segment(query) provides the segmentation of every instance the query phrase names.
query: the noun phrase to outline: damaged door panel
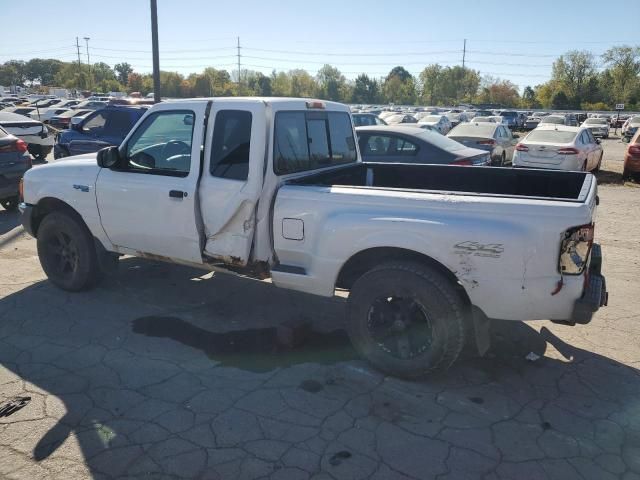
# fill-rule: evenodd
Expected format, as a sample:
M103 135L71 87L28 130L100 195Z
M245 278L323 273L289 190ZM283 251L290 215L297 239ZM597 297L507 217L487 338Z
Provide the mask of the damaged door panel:
M249 262L254 238L256 218L256 210L263 186L265 152L268 142L264 121L266 105L261 101L239 102L237 108L230 102L221 107L214 102L209 122L205 144L203 175L201 179L199 192L201 211L205 234L204 257L218 260L237 266L245 266Z

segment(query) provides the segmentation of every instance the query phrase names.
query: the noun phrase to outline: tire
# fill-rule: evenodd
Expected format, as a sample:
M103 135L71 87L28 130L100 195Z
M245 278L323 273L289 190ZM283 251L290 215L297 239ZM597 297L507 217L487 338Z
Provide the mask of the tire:
M627 169L624 169L622 175L622 181L625 181L630 179L632 177Z
M37 249L42 268L51 282L63 290L72 291L79 291L87 289L95 285L100 277L100 271L94 241L86 226L74 214L64 211L54 211L44 217L40 224L37 234Z
M377 369L395 376L411 379L446 370L456 361L465 343L465 306L453 283L434 269L419 263L399 261L383 264L370 270L357 279L350 292L347 307L347 331L356 350Z
M506 155L504 151L501 156L500 165L498 166L503 167L504 167L506 163Z
M16 196L12 196L14 197L11 197L0 200L0 205L6 210L12 212L17 210L19 202L19 198Z
M600 171L603 157L603 154L601 154L601 155L598 162L596 166L593 170L593 172L598 172Z
M59 149L55 150L54 151L54 159L57 159L66 157L70 156L70 155L69 151L65 148L63 147L59 147Z

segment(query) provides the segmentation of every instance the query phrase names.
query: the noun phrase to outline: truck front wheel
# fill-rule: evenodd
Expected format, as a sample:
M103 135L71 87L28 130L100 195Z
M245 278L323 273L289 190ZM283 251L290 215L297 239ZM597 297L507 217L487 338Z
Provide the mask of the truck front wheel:
M86 289L94 285L99 277L99 267L94 242L85 225L72 214L65 211L56 211L46 215L40 224L37 234L37 249L41 265L49 280L61 289L69 291L78 291Z
M347 329L353 345L360 354L377 368L392 375L407 378L417 378L449 368L458 357L463 347L465 338L465 305L451 281L434 269L420 263L399 261L383 264L370 270L359 278L352 287L348 301L348 318Z

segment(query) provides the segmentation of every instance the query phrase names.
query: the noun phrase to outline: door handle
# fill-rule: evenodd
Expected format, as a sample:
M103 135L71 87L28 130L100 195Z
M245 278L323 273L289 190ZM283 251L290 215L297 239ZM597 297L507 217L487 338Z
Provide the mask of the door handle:
M181 199L188 196L187 192L182 191L178 190L170 190L169 195L169 197L173 198L177 198Z

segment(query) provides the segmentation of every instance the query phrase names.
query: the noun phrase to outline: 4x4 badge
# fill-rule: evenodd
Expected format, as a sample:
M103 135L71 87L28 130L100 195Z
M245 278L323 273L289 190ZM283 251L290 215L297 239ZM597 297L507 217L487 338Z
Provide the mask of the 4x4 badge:
M466 241L453 245L457 253L462 253L477 256L499 258L504 251L504 247L503 244L482 244L478 242L470 241Z

